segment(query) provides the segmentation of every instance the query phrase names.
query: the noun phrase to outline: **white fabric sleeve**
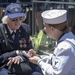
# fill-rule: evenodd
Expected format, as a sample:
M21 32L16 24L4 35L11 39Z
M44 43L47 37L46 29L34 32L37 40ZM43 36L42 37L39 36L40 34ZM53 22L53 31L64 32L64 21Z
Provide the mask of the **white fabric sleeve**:
M53 55L52 58L52 64L51 64L47 62L43 61L43 59L40 59L37 64L39 65L39 66L42 70L44 74L45 75L66 75L70 72L72 68L75 63L75 59L74 61L75 57L75 54L74 56L75 51L73 52L72 48L71 50L69 46L68 49L66 46L64 50L64 48L60 49L58 53L56 54L58 55ZM47 61L49 59L50 61L50 58L47 58ZM72 75L74 74L69 74ZM65 49L66 49L66 50L65 51Z

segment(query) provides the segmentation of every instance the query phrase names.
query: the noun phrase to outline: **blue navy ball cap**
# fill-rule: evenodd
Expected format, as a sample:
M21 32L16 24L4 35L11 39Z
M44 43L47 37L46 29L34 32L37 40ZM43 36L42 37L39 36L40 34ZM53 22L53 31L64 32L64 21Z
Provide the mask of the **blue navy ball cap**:
M26 16L26 15L23 11L22 7L18 4L14 3L12 3L8 5L5 10L5 15L6 15L10 18L21 17L22 16Z

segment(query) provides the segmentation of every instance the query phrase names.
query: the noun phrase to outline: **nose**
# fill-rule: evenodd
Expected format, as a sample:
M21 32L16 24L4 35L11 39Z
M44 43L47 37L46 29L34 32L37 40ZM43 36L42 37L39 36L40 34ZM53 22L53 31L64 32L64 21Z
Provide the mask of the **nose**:
M16 21L20 21L20 18L17 18Z

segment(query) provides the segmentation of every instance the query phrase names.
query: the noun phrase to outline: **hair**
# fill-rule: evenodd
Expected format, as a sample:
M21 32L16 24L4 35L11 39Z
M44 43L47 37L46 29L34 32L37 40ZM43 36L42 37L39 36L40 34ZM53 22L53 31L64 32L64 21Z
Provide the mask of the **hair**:
M7 24L7 22L8 16L4 16L1 20L3 24Z
M63 33L67 33L67 32L71 31L71 27L69 26L67 21L64 22L59 24L53 24L55 25L49 24L49 26L53 26L55 28L63 32Z

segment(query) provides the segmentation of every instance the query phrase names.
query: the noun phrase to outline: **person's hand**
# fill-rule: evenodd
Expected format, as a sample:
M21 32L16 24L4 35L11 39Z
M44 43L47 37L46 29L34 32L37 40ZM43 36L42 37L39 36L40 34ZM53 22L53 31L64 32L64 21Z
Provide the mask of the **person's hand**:
M30 57L29 60L31 62L35 64L37 64L37 62L41 59L37 56L32 56L34 57Z
M35 51L32 49L31 48L28 52L28 53L32 58L32 56L36 56L37 55Z
M11 65L12 63L17 64L19 64L21 61L21 57L19 56L15 56L17 57L12 57L8 58L9 62L8 60L7 66Z

